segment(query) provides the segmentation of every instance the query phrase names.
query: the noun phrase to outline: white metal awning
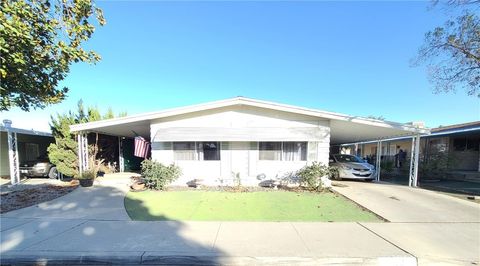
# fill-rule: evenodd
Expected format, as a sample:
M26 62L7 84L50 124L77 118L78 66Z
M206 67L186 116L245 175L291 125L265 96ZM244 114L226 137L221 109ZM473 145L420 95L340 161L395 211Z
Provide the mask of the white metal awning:
M329 131L316 127L284 128L268 127L230 128L206 127L178 127L176 128L164 128L158 129L154 137L153 142L180 141L317 141L322 140L329 135Z
M336 113L281 104L257 100L241 97L192 106L176 108L152 113L135 115L75 125L71 125L72 132L85 132L92 131L119 136L133 137L138 134L146 138L157 132L150 132L150 125L162 119L208 110L219 109L234 106L248 106L268 110L274 110L280 112L294 113L300 115L322 119L330 121L330 143L333 145L355 142L381 139L404 136L415 134L429 134L429 129L418 128L412 125L387 121L383 121ZM248 134L250 129L232 129L229 131L232 138L228 140L238 140L240 135L244 136ZM289 133L284 136L291 139L304 138L305 134L297 133L294 137ZM278 136L279 129L270 137ZM207 133L215 134L214 129ZM264 136L263 132L254 132ZM186 139L187 136L182 136L181 139ZM307 138L312 138L312 136L307 136ZM160 138L168 138L159 136ZM256 141L250 138L249 140Z

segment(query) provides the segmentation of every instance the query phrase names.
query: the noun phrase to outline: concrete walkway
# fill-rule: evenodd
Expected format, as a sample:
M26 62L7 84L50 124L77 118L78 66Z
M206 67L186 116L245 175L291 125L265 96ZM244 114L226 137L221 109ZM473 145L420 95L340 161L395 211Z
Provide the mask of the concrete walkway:
M103 263L132 264L203 265L219 264L230 265L317 265L321 264L360 265L411 265L436 263L467 264L478 261L479 238L479 223L471 220L471 216L463 215L468 222L442 223L418 222L371 223L235 222L187 222L173 221L151 222L130 221L123 207L123 199L127 190L128 174L107 176L92 188L81 188L61 198L35 206L7 213L0 218L0 247L1 263L30 263L99 264ZM348 186L338 190L352 191L357 182L343 182ZM382 190L382 184L364 184ZM477 211L467 206L464 211ZM363 188L363 183L358 183L359 189Z
M44 218L75 219L104 220L130 220L125 210L123 201L125 194L129 191L130 176L137 174L129 173L120 173L118 174L107 175L96 180L95 186L87 188L79 187L74 191L62 197L33 206L2 214L2 217L27 218Z
M371 223L363 224L367 229L418 258L419 263L428 264L438 263L469 264L468 261L475 262L480 262L480 204L460 199L432 191L404 186L381 183L380 184L350 181L342 181L333 189L390 221L389 223Z

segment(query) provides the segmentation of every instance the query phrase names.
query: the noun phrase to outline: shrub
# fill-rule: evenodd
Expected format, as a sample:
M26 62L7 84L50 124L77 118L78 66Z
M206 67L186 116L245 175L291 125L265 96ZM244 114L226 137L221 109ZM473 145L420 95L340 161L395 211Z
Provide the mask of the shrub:
M388 160L381 162L381 171L384 173L389 174L393 172L394 168L394 161Z
M77 179L95 179L95 178L97 175L97 171L94 169L90 169L83 171L81 175L77 176Z
M338 173L338 168L334 167L330 167L318 162L314 162L310 165L308 165L299 170L296 174L299 178L300 184L306 187L311 190L320 190L322 187L321 181L321 177L326 176L330 178L334 178Z
M180 168L173 164L166 166L158 162L150 160L144 160L141 164L141 173L144 178L146 187L152 189L163 190L165 186L175 180L180 176L181 172Z
M234 183L233 181L235 187L240 188L241 186L241 181L240 172L236 173L234 173L232 172L233 179Z
M449 168L457 163L457 158L454 156L445 152L431 152L427 158L423 158L419 163L419 173L421 177L426 178L444 178Z

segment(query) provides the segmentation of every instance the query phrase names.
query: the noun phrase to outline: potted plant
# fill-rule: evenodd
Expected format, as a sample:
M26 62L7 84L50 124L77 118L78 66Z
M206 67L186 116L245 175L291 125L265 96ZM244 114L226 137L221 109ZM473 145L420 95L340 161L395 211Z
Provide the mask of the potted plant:
M97 171L93 169L90 169L85 171L78 177L79 183L80 181L80 186L85 187L91 187L97 174Z

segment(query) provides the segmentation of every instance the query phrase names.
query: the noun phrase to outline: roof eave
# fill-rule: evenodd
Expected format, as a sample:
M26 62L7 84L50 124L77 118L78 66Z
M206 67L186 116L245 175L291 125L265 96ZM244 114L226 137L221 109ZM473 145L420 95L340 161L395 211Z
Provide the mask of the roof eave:
M400 123L352 116L343 114L324 111L277 103L265 101L242 97L236 97L229 99L189 106L170 109L158 112L147 113L129 116L74 125L70 126L72 132L92 130L101 127L112 126L143 121L149 121L166 117L201 111L237 105L245 105L282 111L295 113L327 119L333 120L348 121L356 123L380 127L391 128L418 133L423 134L430 134L429 129L419 128Z

